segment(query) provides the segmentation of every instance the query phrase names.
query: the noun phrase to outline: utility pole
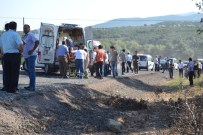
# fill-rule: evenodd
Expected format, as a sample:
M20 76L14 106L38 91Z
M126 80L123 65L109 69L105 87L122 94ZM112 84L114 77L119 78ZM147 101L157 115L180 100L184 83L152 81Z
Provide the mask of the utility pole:
M23 18L23 27L25 23L24 17Z

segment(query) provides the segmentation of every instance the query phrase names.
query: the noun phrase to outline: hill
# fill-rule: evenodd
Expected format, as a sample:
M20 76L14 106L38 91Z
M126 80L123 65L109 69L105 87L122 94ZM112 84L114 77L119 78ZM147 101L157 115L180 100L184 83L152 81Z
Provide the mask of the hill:
M201 19L203 15L203 14L193 13L186 13L188 14L174 15L158 16L154 17L140 18L121 18L112 20L99 24L93 26L93 28L105 28L120 27L137 26L144 26L153 25L161 22L172 21L189 22L199 22Z
M173 56L182 59L186 59L190 57L197 58L202 58L203 40L202 35L197 33L197 31L201 26L199 22L174 22L171 21L167 22L163 22L153 25L149 26L133 27L132 26L126 27L106 28L102 28L104 29L98 28L94 29L94 38L101 41L107 51L110 45L114 45L119 50L124 48L128 51L132 52L136 50L143 53L148 53L154 56L156 55L167 56Z

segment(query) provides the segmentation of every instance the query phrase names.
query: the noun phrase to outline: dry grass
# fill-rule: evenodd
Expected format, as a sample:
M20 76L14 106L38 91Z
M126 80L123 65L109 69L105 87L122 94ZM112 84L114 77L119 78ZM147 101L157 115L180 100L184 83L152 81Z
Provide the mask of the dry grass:
M164 85L167 87L172 88L177 91L178 90L180 90L191 89L187 86L189 86L189 80L186 78L175 77L175 78L169 81L167 81L169 82ZM202 76L199 78L194 79L194 87L191 88L197 90L202 90L203 82L203 76Z

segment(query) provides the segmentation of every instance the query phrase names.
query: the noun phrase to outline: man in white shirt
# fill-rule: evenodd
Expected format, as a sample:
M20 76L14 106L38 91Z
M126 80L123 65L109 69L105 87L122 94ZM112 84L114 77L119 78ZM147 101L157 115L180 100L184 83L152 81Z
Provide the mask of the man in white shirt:
M126 56L127 64L127 73L129 72L129 68L133 73L133 70L131 66L132 62L132 55L128 52Z
M198 78L201 76L202 66L201 62L199 60L198 62Z
M3 72L2 74L3 78L3 89L2 87L1 91L5 91L6 90L5 87L5 75L4 62L4 58L3 54L4 56L3 51L1 40L1 36L0 38L0 42L1 54L1 61ZM9 23L6 23L5 26L5 32L9 30Z
M182 77L183 79L183 68L184 66L182 62L181 61L180 59L178 65L179 73L179 77Z
M84 60L86 59L87 55L87 54L84 50L84 45L80 44L79 46L79 50L76 51L75 56L76 71L77 75L80 79L83 79L84 75Z
M154 60L155 68L155 72L160 70L158 70L159 66L158 61L158 56L156 56Z
M105 50L105 55L104 68L104 75L105 77L108 76L109 68L109 61L108 54Z
M4 61L5 79L5 90L10 93L14 93L18 92L18 85L20 68L21 58L21 54L23 50L23 43L20 36L16 31L17 27L17 23L15 22L10 22L9 25L9 30L3 34L1 38L1 42L3 50L4 56Z

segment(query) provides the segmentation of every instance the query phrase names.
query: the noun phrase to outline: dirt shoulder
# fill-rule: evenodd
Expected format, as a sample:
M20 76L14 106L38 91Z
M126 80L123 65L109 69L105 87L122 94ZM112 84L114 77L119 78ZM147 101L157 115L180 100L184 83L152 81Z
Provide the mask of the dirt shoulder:
M85 83L75 83L75 80L63 82L56 82L51 84L47 83L44 85L42 84L38 87L41 89L34 93L22 91L20 95L12 95L2 92L0 96L1 99L0 106L1 111L0 116L0 134L71 134L86 134L92 132L112 134L106 126L105 120L109 118L113 119L122 118L124 121L124 129L121 134L152 133L156 131L164 132L170 125L170 117L168 117L167 109L165 105L159 102L166 97L169 98L173 94L178 94L176 90L169 92L165 90L166 86L163 84L167 84L170 81L165 74L157 73L150 73L136 76L133 74L115 79L111 78L106 78L102 80L90 80ZM146 110L142 108L134 109L127 109L123 110L104 103L103 100L107 100L113 97L117 96L126 99L130 99L128 103L134 102L134 99L138 100L143 99L148 101Z

